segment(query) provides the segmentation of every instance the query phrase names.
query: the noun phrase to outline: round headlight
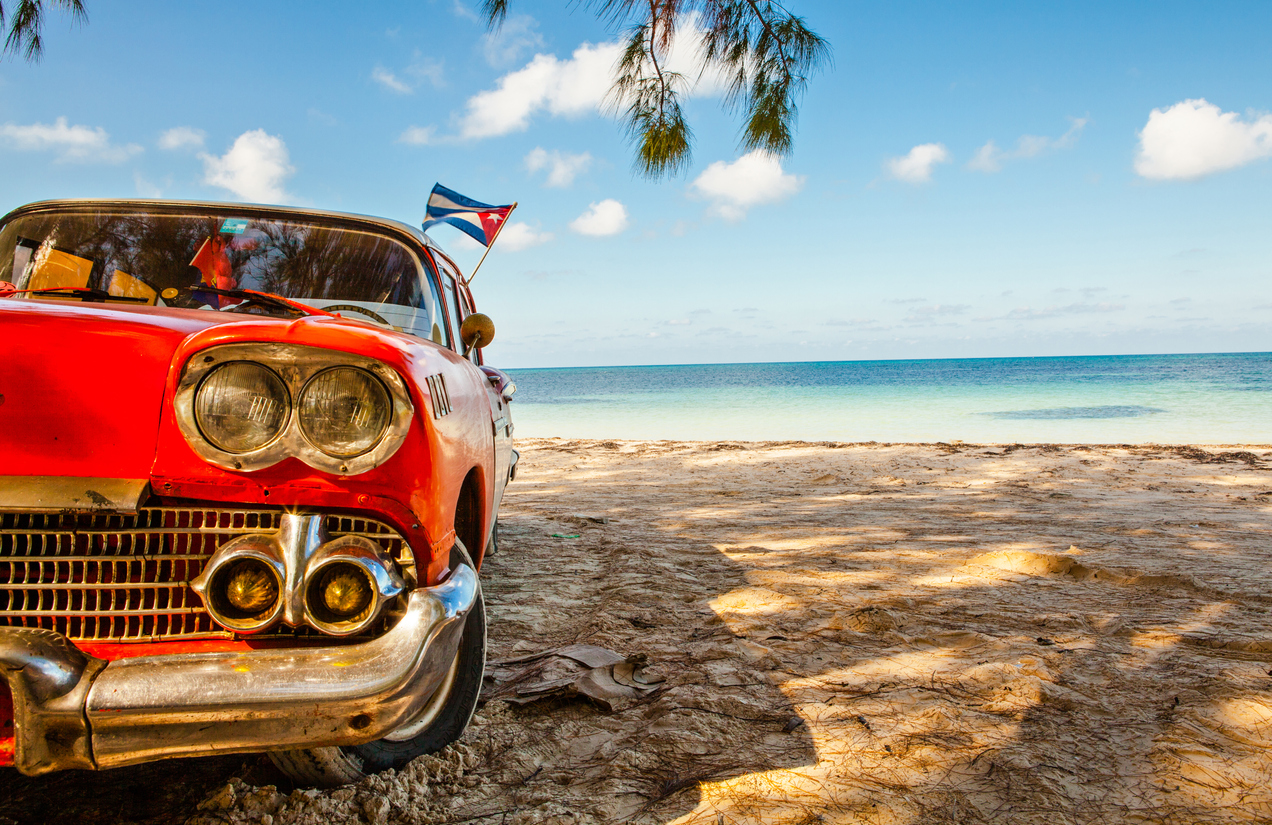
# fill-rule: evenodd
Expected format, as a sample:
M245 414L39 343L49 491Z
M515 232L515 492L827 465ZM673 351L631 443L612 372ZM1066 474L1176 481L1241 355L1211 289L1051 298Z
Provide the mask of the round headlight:
M336 367L320 373L310 380L300 394L298 421L304 436L316 447L329 455L340 458L350 458L368 452L381 440L388 426L393 405L385 387L377 378L365 370L349 367Z
M216 368L205 377L198 390L194 405L195 418L200 431L214 447L229 453L243 453L258 449L272 441L281 433L289 415L289 398L287 390L281 379L271 371L258 364L243 361L224 364Z

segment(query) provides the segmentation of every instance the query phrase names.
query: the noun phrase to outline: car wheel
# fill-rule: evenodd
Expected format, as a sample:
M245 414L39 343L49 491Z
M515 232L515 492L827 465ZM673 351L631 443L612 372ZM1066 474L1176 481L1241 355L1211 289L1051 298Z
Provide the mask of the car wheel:
M326 747L268 753L270 758L279 769L300 786L313 787L335 787L352 783L387 769L400 769L416 757L438 751L459 738L476 709L484 675L486 632L483 598L479 587L476 600L466 619L457 654L448 672L430 700L416 717L383 738L363 745ZM457 538L451 566L456 563L458 553L469 564L467 552Z

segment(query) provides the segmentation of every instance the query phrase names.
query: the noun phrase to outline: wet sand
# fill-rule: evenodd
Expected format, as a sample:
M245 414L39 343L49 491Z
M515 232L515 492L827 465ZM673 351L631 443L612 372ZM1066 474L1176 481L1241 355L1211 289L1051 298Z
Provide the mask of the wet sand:
M196 775L210 787L197 811L188 797L153 810L153 821L241 822L582 823L935 823L1256 822L1272 820L1272 447L1035 446L628 442L521 440L522 467L505 500L499 552L482 569L489 614L491 671L517 672L505 661L571 644L598 645L641 663L655 689L626 707L611 711L584 697L555 696L520 706L492 698L457 747L352 788L320 792L271 787L274 777L250 757L151 766L157 785ZM119 822L121 806L99 787L111 774L58 778L60 814ZM37 806L0 803L0 821L27 822Z

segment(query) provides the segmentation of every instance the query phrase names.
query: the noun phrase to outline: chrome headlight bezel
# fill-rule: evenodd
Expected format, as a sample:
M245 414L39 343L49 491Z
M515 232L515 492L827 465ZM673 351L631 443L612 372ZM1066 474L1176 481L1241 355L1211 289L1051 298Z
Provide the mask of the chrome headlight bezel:
M289 457L295 457L313 468L338 475L356 475L380 465L394 454L404 441L415 413L406 383L398 373L387 365L370 357L300 345L272 343L244 343L212 347L194 354L184 366L174 398L174 410L179 427L188 444L205 461L227 470L252 471L267 468ZM214 369L233 361L254 362L270 370L283 380L289 394L290 403L287 421L278 437L260 448L244 453L227 452L216 447L202 435L195 418L195 398L204 378ZM359 368L372 374L388 391L392 407L388 425L378 443L365 453L346 459L325 454L301 434L298 417L300 391L319 373L339 366Z

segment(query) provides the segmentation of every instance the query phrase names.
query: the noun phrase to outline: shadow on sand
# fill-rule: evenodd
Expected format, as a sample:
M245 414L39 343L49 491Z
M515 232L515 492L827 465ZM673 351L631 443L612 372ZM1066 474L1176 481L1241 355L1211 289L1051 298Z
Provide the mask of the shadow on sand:
M248 822L268 813L274 822L579 823L1057 823L1259 821L1272 819L1272 637L1267 625L1272 519L1268 450L1223 453L1167 448L628 443L543 440L524 445L522 471L506 502L500 550L482 570L490 618L490 657L510 658L579 642L644 656L663 686L647 699L612 713L582 699L553 699L517 706L494 700L481 709L460 746L354 788L322 793L276 793L261 775L239 774L228 797L195 813L196 792L170 804L166 821ZM110 773L6 785L0 820L33 821L39 782L87 820L118 821L120 784ZM218 786L234 761L206 760L151 768L136 785L182 785L192 773Z

